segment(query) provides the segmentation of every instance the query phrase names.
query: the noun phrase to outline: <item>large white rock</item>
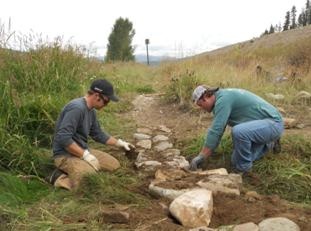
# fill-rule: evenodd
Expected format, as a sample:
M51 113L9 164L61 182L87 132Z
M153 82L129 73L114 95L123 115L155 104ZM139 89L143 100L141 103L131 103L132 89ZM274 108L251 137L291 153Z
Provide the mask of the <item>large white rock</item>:
M282 217L278 217L274 218L269 218L262 221L258 224L259 228L259 231L300 231L300 229L298 225L292 221L286 218Z
M192 228L203 226L208 226L210 222L212 214L213 208L213 203L212 192L208 190L204 189L195 189L185 193L178 197L170 204L169 209L170 213L184 226Z

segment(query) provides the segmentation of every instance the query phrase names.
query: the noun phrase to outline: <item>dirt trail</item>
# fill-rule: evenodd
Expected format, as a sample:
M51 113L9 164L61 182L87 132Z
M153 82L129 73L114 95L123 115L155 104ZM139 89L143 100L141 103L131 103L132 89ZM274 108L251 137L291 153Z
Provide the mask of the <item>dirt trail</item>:
M286 217L290 219L300 226L301 230L311 230L311 209L301 208L281 199L278 195L260 195L260 197L253 197L245 194L247 190L243 189L240 196L218 195L214 197L214 210L210 226L211 228L215 228L221 225L229 225L253 222L257 224L264 219L272 217ZM197 111L184 113L179 110L177 105L168 105L161 103L159 95L146 95L137 97L133 103L135 106L134 110L130 113L136 123L137 127L145 127L153 129L160 125L164 125L171 129L173 138L175 144L188 137L193 137L203 133L211 122L211 117L207 114L201 114ZM135 209L132 213L131 223L125 227L136 230L188 230L181 226L168 215L168 207L170 202L163 199L150 198L151 206L145 209ZM146 177L146 182L142 183L140 192L148 196L148 186L151 180L150 178Z

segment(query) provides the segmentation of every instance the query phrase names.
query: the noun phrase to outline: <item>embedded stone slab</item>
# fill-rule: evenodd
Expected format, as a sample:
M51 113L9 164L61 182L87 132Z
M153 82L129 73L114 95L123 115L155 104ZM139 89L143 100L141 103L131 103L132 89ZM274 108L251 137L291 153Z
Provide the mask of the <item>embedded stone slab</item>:
M262 221L258 224L259 228L260 231L272 231L270 230L277 231L300 231L300 229L298 225L292 221L287 218L281 217L276 217L274 218L269 218Z
M146 134L140 133L134 133L134 135L133 135L136 140L146 140L151 139L151 136Z
M185 158L184 156L175 156L172 160L168 161L165 162L165 163L173 168L189 168L190 164L189 163Z
M155 143L162 141L166 141L170 139L166 136L162 135L156 135L156 136L152 138L152 141Z
M174 146L170 143L166 141L161 141L163 142L158 143L154 148L155 151L160 152L173 147Z
M135 163L135 164L137 168L142 168L143 166L144 170L148 171L152 171L156 169L156 167L158 167L162 165L163 164L157 161L143 161L145 162Z
M152 145L152 141L147 139L143 140L141 140L136 143L136 146L144 149L151 149Z
M194 189L183 194L178 197L170 204L169 209L171 215L177 219L183 226L193 228L203 226L208 226L211 220L213 209L213 201L212 192L208 190L204 189Z
M219 193L219 192L227 194L238 195L239 197L240 193L240 189L242 180L240 175L236 174L235 173L233 177L230 177L231 174L227 175L211 175L204 179L197 182L197 185L203 188L210 190L215 194Z

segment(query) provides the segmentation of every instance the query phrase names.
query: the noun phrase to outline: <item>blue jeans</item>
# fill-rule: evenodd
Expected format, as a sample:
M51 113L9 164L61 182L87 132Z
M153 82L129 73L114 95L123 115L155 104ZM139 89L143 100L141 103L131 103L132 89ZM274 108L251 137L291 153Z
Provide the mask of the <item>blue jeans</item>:
M270 119L266 119L262 120L256 120L243 123L237 125L232 128L233 152L231 157L231 161L234 168L239 171L245 172L249 171L252 167L254 161L259 159L267 152L273 148L274 141L280 138L282 133L284 129L283 122L276 122Z

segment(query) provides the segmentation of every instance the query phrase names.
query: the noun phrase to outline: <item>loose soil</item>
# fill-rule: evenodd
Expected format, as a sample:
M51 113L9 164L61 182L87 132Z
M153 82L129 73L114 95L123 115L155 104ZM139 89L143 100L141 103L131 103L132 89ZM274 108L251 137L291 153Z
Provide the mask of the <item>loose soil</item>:
M240 196L233 196L218 194L213 197L214 205L213 215L209 227L214 228L223 225L231 225L249 222L253 222L257 224L266 218L275 217L286 217L298 224L302 230L311 230L311 207L305 208L296 204L291 203L282 199L277 195L260 195L260 198L250 198L246 193L247 189L243 188ZM132 116L138 127L156 128L160 125L164 125L172 130L170 140L174 142L174 147L187 138L192 138L205 132L211 122L211 116L194 109L189 112L184 112L176 105L161 103L159 95L148 95L135 102L135 108L131 113L125 116ZM134 190L150 198L150 204L145 208L129 208L130 218L130 223L121 225L114 224L113 228L119 229L142 230L188 230L171 217L168 212L168 207L171 201L161 198L154 198L149 195L148 190L148 186L154 176L146 175L146 181L141 183L140 187ZM178 189L193 185L196 179L191 179L196 176L190 176L188 180L188 185L183 182L180 186L175 182L174 188ZM306 126L303 130L299 129L288 130L285 132L311 134L310 126ZM258 179L254 179L254 185Z

